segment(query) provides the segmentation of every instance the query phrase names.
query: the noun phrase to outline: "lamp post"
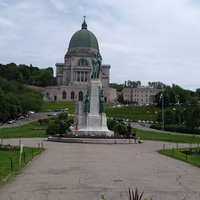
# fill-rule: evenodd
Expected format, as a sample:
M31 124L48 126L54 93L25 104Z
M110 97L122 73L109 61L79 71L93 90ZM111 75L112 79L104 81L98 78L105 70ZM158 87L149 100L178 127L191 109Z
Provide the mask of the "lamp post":
M162 93L162 132L164 132L164 101L163 90Z

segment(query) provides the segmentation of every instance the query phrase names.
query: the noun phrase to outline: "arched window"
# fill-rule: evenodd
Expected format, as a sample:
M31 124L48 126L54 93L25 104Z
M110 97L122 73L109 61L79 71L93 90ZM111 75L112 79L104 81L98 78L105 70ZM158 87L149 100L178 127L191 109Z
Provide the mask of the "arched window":
M83 59L82 59L78 61L78 66L83 67L89 66L88 65L88 64L87 60Z
M72 90L71 95L71 99L74 99L75 95L75 94Z
M66 92L64 90L62 93L62 99L66 99Z
M83 101L83 92L80 91L79 94L79 98L78 99L79 101Z

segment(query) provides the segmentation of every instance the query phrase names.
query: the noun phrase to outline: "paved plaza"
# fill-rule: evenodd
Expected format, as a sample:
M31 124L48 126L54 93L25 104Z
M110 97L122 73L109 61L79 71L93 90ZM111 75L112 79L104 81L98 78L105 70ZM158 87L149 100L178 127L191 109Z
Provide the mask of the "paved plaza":
M44 141L44 145L46 151L25 168L20 174L5 185L0 188L0 200L101 200L101 195L105 196L106 200L128 200L127 194L128 188L134 189L137 187L140 193L144 190L144 196L150 197L154 200L200 200L200 169L191 165L159 154L156 151L162 148L163 142L157 142L145 141L141 144L90 144L60 143ZM22 139L22 143L26 146L33 146L37 147L39 142L42 142L42 139ZM18 144L19 140L10 139L12 140L5 140L3 143ZM175 144L165 143L166 148L170 148L175 147Z

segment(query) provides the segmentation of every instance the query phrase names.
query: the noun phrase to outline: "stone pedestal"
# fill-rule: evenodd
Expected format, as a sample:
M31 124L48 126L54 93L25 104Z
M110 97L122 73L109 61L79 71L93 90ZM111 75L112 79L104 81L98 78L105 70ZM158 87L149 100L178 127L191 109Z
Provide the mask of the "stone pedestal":
M101 83L99 79L96 80L91 80L89 88L90 88L90 107L89 112L84 113L84 106L85 106L83 102L79 102L78 108L78 124L79 130L77 131L76 132L77 135L82 135L101 136L113 136L115 132L108 130L107 125L107 120L106 115L104 112L100 113L100 101L99 92L101 87L102 89Z

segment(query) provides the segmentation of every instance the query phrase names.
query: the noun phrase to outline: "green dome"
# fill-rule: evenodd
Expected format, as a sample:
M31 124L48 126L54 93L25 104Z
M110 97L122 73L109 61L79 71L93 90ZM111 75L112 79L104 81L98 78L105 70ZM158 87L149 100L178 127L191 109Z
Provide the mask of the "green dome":
M89 47L99 50L98 42L95 36L91 31L87 30L87 25L85 21L85 19L82 25L82 29L78 31L75 33L74 34L71 39L69 45L69 49L71 48L82 47L86 47L90 48Z

